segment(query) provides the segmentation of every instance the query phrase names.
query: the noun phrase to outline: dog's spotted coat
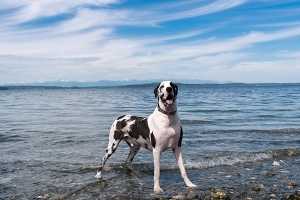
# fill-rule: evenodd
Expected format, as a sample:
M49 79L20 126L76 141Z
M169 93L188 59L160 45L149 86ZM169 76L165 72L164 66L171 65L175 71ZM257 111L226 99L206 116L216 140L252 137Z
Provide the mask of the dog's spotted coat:
M132 169L132 160L139 150L141 146L153 152L154 162L154 192L163 192L159 185L160 167L160 157L162 152L168 149L172 149L178 162L182 177L188 187L195 187L188 178L183 164L181 152L181 144L183 132L177 112L177 104L176 100L178 92L178 88L177 85L169 81L162 81L154 90L155 97L158 97L158 105L152 114L147 118L129 115L120 116L112 125L109 136L109 143L105 155L101 161L97 173L96 177L101 179L101 172L105 163L110 156L114 153L123 138L129 146L130 152L125 162L128 168Z

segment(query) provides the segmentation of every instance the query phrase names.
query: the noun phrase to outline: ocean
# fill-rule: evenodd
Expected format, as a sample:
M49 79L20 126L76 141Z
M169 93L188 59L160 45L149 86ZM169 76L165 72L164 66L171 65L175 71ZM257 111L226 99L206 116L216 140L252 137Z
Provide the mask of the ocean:
M102 173L103 178L99 180L95 179L96 169L105 152L108 142L109 129L114 120L121 115L128 114L148 117L158 105L153 93L155 83L135 86L84 88L24 87L10 87L6 90L0 90L0 199L152 199L159 198L170 199L194 193L199 199L211 196L214 189L221 189L229 199L262 199L274 196L278 199L286 199L300 188L300 84L213 84L191 85L179 84L178 105L178 112L183 128L183 137L182 146L184 163L190 180L198 187L191 189L186 187L182 179L174 156L171 150L163 153L161 160L161 176L160 183L164 192L160 194L153 193L153 159L152 152L142 148L133 160L133 172L127 169L124 162L129 152L127 145L123 140L116 151L107 162ZM258 192L253 190L254 183L262 186Z

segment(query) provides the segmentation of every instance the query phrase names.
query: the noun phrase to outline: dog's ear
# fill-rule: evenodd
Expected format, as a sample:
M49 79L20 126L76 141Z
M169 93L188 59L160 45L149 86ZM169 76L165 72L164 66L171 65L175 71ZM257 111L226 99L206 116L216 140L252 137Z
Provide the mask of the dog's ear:
M159 83L154 90L155 98L159 97L158 96L158 89L160 85Z
M178 87L175 83L174 85L174 95L177 96L178 92Z
M175 97L176 95L177 97L178 91L178 86L175 84L171 82L170 84L173 89Z

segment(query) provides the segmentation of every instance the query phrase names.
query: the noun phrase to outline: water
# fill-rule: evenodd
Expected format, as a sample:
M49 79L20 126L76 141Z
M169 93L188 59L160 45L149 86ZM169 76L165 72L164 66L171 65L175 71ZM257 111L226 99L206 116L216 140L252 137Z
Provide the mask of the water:
M144 149L140 150L133 162L134 172L129 172L123 164L129 152L127 144L123 141L105 166L102 180L95 179L96 168L105 152L107 146L109 129L113 121L119 116L125 114L132 114L146 117L152 113L157 103L153 93L154 85L107 88L47 88L12 88L0 92L0 150L1 154L0 165L0 199L31 199L44 198L87 199L134 198L152 199L156 197L153 191L153 160L152 153ZM278 196L297 190L284 184L284 179L300 183L300 84L271 84L245 85L229 84L227 85L179 85L178 110L184 132L182 147L185 164L189 177L198 187L192 190L197 193L210 193L210 188L218 187L228 190L233 187L235 191L231 195L233 199L238 198L245 193L255 199L273 192ZM161 186L165 192L158 197L167 198L182 193L188 193L181 177L172 151L165 151L161 159ZM251 192L252 183L263 183L266 189L258 194ZM277 174L270 179L264 175L268 172ZM272 162L283 160L280 166L273 166ZM231 174L237 170L242 176L235 177Z

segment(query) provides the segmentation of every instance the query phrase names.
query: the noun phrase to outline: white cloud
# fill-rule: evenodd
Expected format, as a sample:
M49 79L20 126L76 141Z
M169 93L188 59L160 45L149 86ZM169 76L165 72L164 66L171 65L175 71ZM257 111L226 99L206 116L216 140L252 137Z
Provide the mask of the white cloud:
M199 16L224 10L232 8L240 5L248 1L249 0L218 0L214 1L209 3L209 4L184 11L163 15L162 18L163 21L170 20L174 20L187 18ZM160 16L154 21L160 21Z
M269 61L266 57L263 63L256 60L256 45L300 36L300 27L298 23L285 23L289 26L274 26L272 31L263 31L259 29L252 32L241 30L241 35L225 34L226 38L218 31L218 27L204 28L200 26L187 30L178 28L174 31L165 31L170 27L156 26L164 22L201 16L233 8L244 4L249 1L242 0L187 1L171 4L159 3L142 9L135 7L126 7L118 8L119 0L88 0L83 3L79 0L70 1L62 0L22 1L10 0L2 0L0 5L3 10L18 8L0 16L2 18L0 28L0 83L20 78L24 81L34 80L37 74L42 74L41 79L50 80L61 78L74 79L97 80L105 78L113 79L132 76L147 78L171 73L174 77L184 75L191 78L214 79L224 81L242 79L244 73L250 73L248 81L255 80L255 73L267 75L267 70L278 76L283 71L299 72L297 64L300 50L284 49L288 51L279 53L270 51L274 58ZM49 26L19 26L20 23L51 16L55 16L69 12L72 16ZM149 33L139 34L139 30L135 29L136 34L121 34L119 27L125 27L155 29L157 33ZM291 68L284 67L287 63ZM286 24L283 22L275 22L279 24ZM90 8L95 5L97 9ZM223 20L228 22L231 18ZM163 33L158 34L160 29ZM231 22L225 25L230 26Z
M71 13L78 8L83 7L87 5L92 6L106 6L104 5L119 3L119 0L84 0L86 1L78 0L71 0L73 1L65 0L2 0L0 3L1 9L6 9L19 8L17 12L12 15L10 15L8 19L12 20L16 23L20 23L28 21L42 17L54 16L66 13Z

